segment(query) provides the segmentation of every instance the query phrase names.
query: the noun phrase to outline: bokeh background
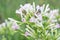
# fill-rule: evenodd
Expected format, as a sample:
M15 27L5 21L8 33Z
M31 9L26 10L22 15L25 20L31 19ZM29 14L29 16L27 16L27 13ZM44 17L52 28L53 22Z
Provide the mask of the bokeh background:
M7 19L9 17L19 20L20 20L19 16L18 18L15 12L17 8L18 9L20 5L20 4L31 3L31 5L34 1L35 2L37 6L38 3L39 5L46 4L50 4L50 8L52 9L56 8L60 9L60 0L0 0L0 23L4 21L4 19Z

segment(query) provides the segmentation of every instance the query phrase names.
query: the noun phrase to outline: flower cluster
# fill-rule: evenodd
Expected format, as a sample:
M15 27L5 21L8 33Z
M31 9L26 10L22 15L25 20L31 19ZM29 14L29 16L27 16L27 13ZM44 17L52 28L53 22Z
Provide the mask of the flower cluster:
M46 23L50 22L50 24L54 24L57 25L58 24L59 26L59 23L57 23L57 16L59 16L59 12L58 14L59 10L58 9L52 10L49 8L49 4L45 5L44 3L42 6L37 5L36 7L34 2L33 5L29 4L25 4L24 6L22 5L19 6L21 7L17 10L16 11L17 14L20 14L21 18L22 23L23 22L26 22L28 19L29 22L33 22L40 25L41 23L46 22Z
M47 5L43 4L41 7L40 5L35 6L35 3L33 3L33 5L32 5L28 3L28 4L26 4L23 6L23 5L20 5L20 8L18 10L16 10L16 13L19 14L21 16L21 20L22 22L31 22L31 23L34 23L34 26L33 25L29 26L30 24L28 25L28 27L26 28L25 36L30 36L33 37L34 39L38 37L38 39L35 40L37 40L41 38L43 40L44 35L46 35L47 38L46 38L46 40L48 39L48 36L50 36L51 34L54 35L54 30L57 30L57 28L60 28L60 24L58 23L58 21L60 18L58 18L59 17L59 10L57 9L52 10L49 8L49 4L47 4ZM34 28L37 28L34 30ZM40 32L43 31L43 33ZM33 29L32 27L34 27ZM38 32L36 33L36 31ZM51 31L52 33L50 33ZM38 33L40 33L39 35ZM37 37L34 36L37 36ZM49 30L51 30L49 31ZM47 36L47 35L49 35ZM40 36L42 36L40 37ZM58 19L57 18L58 18ZM42 29L42 30L41 30ZM42 37L42 38L41 38Z
M32 40L59 40L60 38L60 31L59 33L60 25L60 17L59 10L57 9L51 10L48 3L47 5L43 4L42 6L38 5L36 6L34 2L32 6L29 2L28 4L22 5L20 5L20 7L17 11L16 9L16 14L19 14L20 18L21 16L21 21L17 21L11 18L7 18L9 19L5 22L5 25L4 23L0 25L1 28L3 24L4 28L6 25L6 29L7 27L11 33L12 34L18 33L19 32L23 37L24 35L27 39L31 40L32 37ZM16 32L15 33L15 31L16 31Z

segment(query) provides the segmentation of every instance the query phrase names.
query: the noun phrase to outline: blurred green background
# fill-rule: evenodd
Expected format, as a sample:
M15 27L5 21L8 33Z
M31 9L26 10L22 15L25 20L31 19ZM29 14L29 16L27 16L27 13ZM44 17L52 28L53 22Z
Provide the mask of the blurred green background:
M0 0L0 23L4 21L4 19L7 19L9 17L19 20L20 20L19 16L18 18L15 12L17 8L18 9L20 5L20 4L31 3L31 5L34 1L36 5L39 4L39 5L46 4L50 4L50 8L52 9L56 8L60 9L60 0Z

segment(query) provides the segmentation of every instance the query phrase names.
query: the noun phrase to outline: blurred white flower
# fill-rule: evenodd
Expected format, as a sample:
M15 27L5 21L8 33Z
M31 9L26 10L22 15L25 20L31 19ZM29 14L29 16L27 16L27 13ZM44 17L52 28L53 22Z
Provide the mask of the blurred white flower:
M36 7L37 11L41 8L40 7L38 4Z
M60 24L57 23L55 26L56 28L60 28Z
M11 28L14 30L19 29L19 25L16 23L19 22L11 18L8 18L8 19L11 23L12 24Z
M19 25L15 22L13 22L12 25L11 29L12 28L14 30L15 30L19 29Z
M6 26L6 23L3 23L1 24L3 28L4 27Z
M24 9L27 13L32 12L34 11L33 6L34 5L32 5L28 3L28 4L23 5L25 6L19 5L22 7L18 10L16 10L16 13L20 13L21 14Z
M2 25L0 23L0 28L2 28Z
M57 9L53 10L51 10L49 14L49 16L51 19L56 17L58 14L59 10Z
M38 20L34 17L31 17L30 20L30 22L36 22Z
M26 31L25 34L26 37L32 35L30 33Z
M28 11L33 12L33 10L34 10L32 5L30 4L26 4L22 7L25 11L26 9L26 12L30 12Z
M0 28L6 27L6 23L4 22L0 24Z

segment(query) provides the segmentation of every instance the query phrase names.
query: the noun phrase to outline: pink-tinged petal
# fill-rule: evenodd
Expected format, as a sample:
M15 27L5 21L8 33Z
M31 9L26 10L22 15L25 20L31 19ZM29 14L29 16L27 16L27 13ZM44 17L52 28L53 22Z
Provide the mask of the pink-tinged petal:
M60 28L60 24L56 24L55 28L56 26L56 28Z
M26 30L25 35L26 37L30 35Z
M55 18L56 15L57 17L59 10L57 9L53 10L51 10L50 13L50 18Z
M26 19L24 18L22 18L22 22L26 22Z
M13 24L12 22L12 29L15 30L19 29L19 25L18 24L14 22Z
M31 11L29 12L33 11L33 6L32 5L28 3L29 4L26 4L22 7L26 12Z
M39 20L42 21L42 15L40 15L42 14L38 15Z

